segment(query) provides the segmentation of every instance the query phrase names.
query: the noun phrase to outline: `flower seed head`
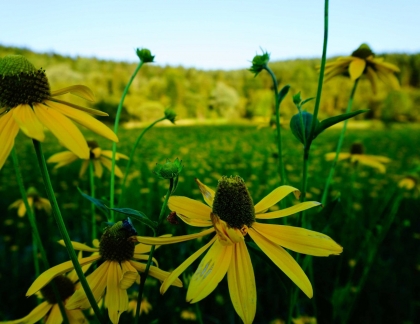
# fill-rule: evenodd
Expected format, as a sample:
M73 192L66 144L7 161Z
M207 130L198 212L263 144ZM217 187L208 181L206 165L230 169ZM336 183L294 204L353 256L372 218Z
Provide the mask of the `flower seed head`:
M360 45L358 49L353 52L351 56L356 57L363 59L365 59L371 56L374 56L374 54L370 48L367 44L364 43Z
M215 197L213 203L213 214L218 216L230 226L237 229L241 229L245 225L249 227L255 222L255 211L253 202L243 179L238 176L232 177L225 177L225 176L220 179L215 193Z
M353 143L351 146L350 150L350 154L355 155L353 154L357 154L359 155L364 154L364 147L362 143Z
M20 55L8 55L1 59L0 60L0 107L12 108L22 104L27 104L40 103L47 99L49 99L51 95L50 88L45 72L42 68L38 70L24 57Z
M70 279L63 275L61 275L54 278L53 281L57 288L60 297L63 302L73 294L75 290L74 288L74 284ZM58 302L54 293L51 283L50 283L41 289L41 293L48 303L53 304L57 304Z

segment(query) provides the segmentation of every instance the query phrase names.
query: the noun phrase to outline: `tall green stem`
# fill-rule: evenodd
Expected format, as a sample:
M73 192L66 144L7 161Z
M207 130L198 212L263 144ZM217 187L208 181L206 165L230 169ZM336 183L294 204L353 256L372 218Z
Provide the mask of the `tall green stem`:
M279 98L278 91L278 83L276 78L272 70L267 66L265 68L266 70L270 75L272 79L273 83L273 88L275 100L275 109L276 121L277 141L277 145L279 157L278 164L278 171L281 178L280 185L282 185L286 184L286 176L285 169L283 161L282 144L281 130L280 123L280 106L281 102Z
M136 308L136 312L135 323L139 324L140 306L142 298L144 287L152 260L155 249L155 245L152 245L150 251L149 256L144 273L141 275L141 279L138 292L138 300ZM169 198L173 191L174 185L174 179L170 179L170 185L161 208L159 217L158 224L156 231L154 231L154 238L158 235L160 225L165 215L167 205Z
M28 201L26 191L24 186L23 179L20 169L18 158L15 150L13 147L12 152L12 159L15 171L17 183L19 188L22 199L26 209L32 232L33 240L33 246L35 252L38 248L41 254L41 257L43 264L45 270L49 268L49 264L43 244L38 230L36 221L35 216L31 207ZM61 314L63 317L63 321L65 324L69 324L66 312L58 290L54 282L52 280L52 288L60 309ZM39 277L39 262L38 265L38 272L36 276ZM37 252L35 256L38 260Z
M40 168L44 183L47 195L51 203L53 215L57 224L60 234L64 241L67 250L81 284L92 307L97 318L100 323L100 311L97 304L95 299L85 277L72 244L61 214L50 179L45 159L42 150L41 143L36 140L33 140L34 147L36 152L38 163Z
M115 160L117 143L114 142L112 148L112 164L111 168L110 189L110 209L111 207L110 214L111 218L110 221L114 223L115 218L115 214L112 208L114 208L115 184ZM140 70L143 64L143 61L140 61L138 65L132 75L123 92L117 111L114 126L114 132L117 136L119 126L119 122L122 109L125 98L132 83L139 70Z
M336 152L333 162L332 162L330 170L324 189L321 202L323 204L325 204L327 199L329 187L331 183L334 174L338 159L339 155L340 154L346 131L348 120L348 119L344 121L344 122L340 135L337 145ZM353 104L354 95L358 84L359 79L356 79L354 83L353 87L351 91L346 110L346 114L350 112Z
M126 185L127 175L128 177L130 167L135 153L135 151L140 141L146 132L152 128L157 123L166 119L166 117L163 117L153 122L147 127L143 130L137 139L130 153L129 159L126 166L122 184L122 190L119 201L119 206L122 207L123 201L125 197Z
M97 237L96 215L96 213L95 204L91 203L91 237L92 241L96 239ZM89 168L90 188L90 196L95 199L95 188L94 177L93 162L89 160Z

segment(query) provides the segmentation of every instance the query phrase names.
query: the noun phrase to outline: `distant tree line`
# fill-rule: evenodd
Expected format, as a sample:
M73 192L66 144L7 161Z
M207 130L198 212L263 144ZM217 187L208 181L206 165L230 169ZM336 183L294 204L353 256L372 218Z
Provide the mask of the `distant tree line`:
M166 107L175 109L180 119L187 118L205 119L209 118L252 119L260 117L269 118L273 115L273 96L271 79L267 73L262 73L256 77L248 70L209 70L148 64L143 67L135 79L125 100L122 121L138 120L143 121L159 118ZM135 63L119 62L80 57L68 57L52 53L36 53L27 49L0 46L0 57L11 54L20 54L28 58L37 68L41 67L45 69L52 88L56 89L74 84L83 84L93 89L97 100L90 106L105 111L114 119L122 92L136 65ZM397 75L401 85L401 90L392 90L380 82L376 96L372 93L369 82L362 78L354 102L354 109L370 109L369 113L357 117L367 119L378 119L388 122L409 122L420 121L420 54L389 54L377 55L385 58L386 61L397 65L402 71ZM280 86L291 85L291 95L301 91L303 98L313 97L316 93L318 74L316 67L320 63L320 59L298 59L269 63L277 78ZM322 119L344 111L352 84L348 78L339 76L327 82L324 86L319 117ZM288 120L297 112L290 95L283 101L281 109L283 119ZM311 112L313 107L309 104L304 107ZM253 53L249 53L252 60Z

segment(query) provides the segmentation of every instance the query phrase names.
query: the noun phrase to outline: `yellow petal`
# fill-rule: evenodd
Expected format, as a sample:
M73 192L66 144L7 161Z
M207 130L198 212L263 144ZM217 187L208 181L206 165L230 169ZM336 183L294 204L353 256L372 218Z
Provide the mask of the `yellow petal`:
M32 324L36 323L46 316L45 315L49 312L53 305L48 303L49 302L44 301L33 309L28 315L20 319L10 321L2 322L2 324Z
M397 73L401 72L400 71L400 69L395 65L387 62L383 62L383 58L367 58L367 62L368 61L374 64L375 67L379 67L387 69Z
M150 256L142 254L138 254L134 253L132 258L137 260L141 260L146 261L150 258L148 257ZM153 257L152 256L152 261L155 265L155 266L159 267L157 260Z
M97 148L91 149L91 155L92 153L95 159L96 159L100 157L101 155L102 150L101 149L100 147L95 147Z
M54 304L49 313L45 322L45 324L60 324L63 322L63 318L60 310L58 304Z
M8 209L17 208L23 203L22 199L19 199L17 200L10 205L9 205Z
M96 177L101 178L103 173L103 168L101 163L99 162L101 161L95 160L91 160L91 162L93 162L94 169L94 173Z
M85 107L81 106L68 102L61 100L58 99L54 97L49 101L52 101L74 108L78 110L83 111L89 114L99 116L109 116L108 114L99 110Z
M299 190L293 187L289 186L280 186L274 190L265 197L258 203L254 206L255 212L256 213L260 213L268 209L277 203L281 200L288 195L293 192L298 199L299 194L300 194Z
M281 247L275 244L260 234L252 228L250 228L248 233L254 241L265 254L288 276L309 298L313 298L313 293L312 286L309 280L297 262Z
M22 202L19 207L17 213L19 217L23 217L26 213L27 212L26 207L22 199ZM27 197L27 200L30 207L32 208L33 204L33 197Z
M370 155L363 155L366 157L370 159L371 159L384 163L388 163L392 161L390 158L384 156Z
M68 93L78 96L86 100L91 101L95 101L95 97L92 91L87 87L83 85L74 85L72 86L60 89L53 91L51 91L51 95L52 97L62 95Z
M350 158L351 156L351 154L349 153L339 153L339 155L337 161L339 161ZM336 152L331 152L326 154L325 153L325 158L327 161L331 161L335 158Z
M377 76L375 71L369 66L367 66L366 73L366 75L368 79L371 84L373 93L376 94L377 92Z
M164 294L167 290L180 275L200 256L214 243L217 237L218 236L214 236L209 242L198 250L183 262L183 263L170 273L170 275L165 279L160 288L160 294Z
M81 168L79 172L79 178L82 178L84 174L85 174L90 162L90 160L84 160L82 164Z
M149 253L151 249L151 245L141 244L137 244L135 247L134 253L136 254ZM159 236L160 238L171 237L172 237L172 234L166 234ZM161 246L159 245L155 245L155 250L159 248Z
M88 321L81 310L75 309L77 310L70 310L66 311L67 316L69 321L69 324L88 324ZM61 322L59 323L61 324Z
M202 183L199 179L195 179L195 180L198 185L201 192L206 203L211 207L213 206L213 202L215 194L215 191Z
M86 278L90 288L97 303L102 297L103 297L107 283L107 275L110 267L111 261L105 261ZM66 308L70 310L75 309L86 309L91 307L90 303L86 296L86 295L82 286L76 290L72 296L68 299L66 304Z
M99 249L97 248L93 248L85 244L79 243L80 242L71 241L72 245L75 250L89 252L99 252ZM65 245L64 240L59 240L58 243L63 246L65 247Z
M351 62L349 66L349 70L350 78L354 81L360 77L363 73L365 69L366 65L366 61L365 60L360 58L354 57L352 62Z
M112 168L112 161L106 158L102 158L101 156L100 160L105 167L111 172ZM123 176L123 174L120 168L115 164L114 169L114 174L119 177L122 178Z
M169 237L147 237L137 236L136 238L139 243L142 243L152 245L161 245L177 243L186 241L202 237L211 233L215 231L214 228L210 228L201 232L193 234L179 236Z
M400 89L400 85L398 80L394 74L388 70L385 69L378 66L377 65L376 70L377 74L382 81L392 88L396 90Z
M255 316L257 299L255 280L252 264L245 242L241 242L234 245L233 248L234 249L231 263L227 273L227 277L230 296L235 310L245 324L253 322Z
M281 225L265 224L261 224L255 222L252 227L263 236L274 243L296 252L314 256L328 256L333 254L336 255L340 254L344 249L328 236L321 233L297 227Z
M101 155L106 157L112 160L112 151L110 150L102 150L102 151ZM127 159L128 161L129 157L128 156L120 153L116 152L116 158L114 159L119 160L121 158L123 159Z
M46 285L54 278L73 269L74 267L72 261L67 261L51 268L42 273L32 284L25 295L28 297L32 295L41 289ZM80 265L84 265L98 260L102 256L92 256L84 258L79 260Z
M169 272L164 271L156 267L152 266L150 266L149 271L149 275L161 281L163 281L168 278L169 274ZM130 260L131 265L136 269L141 272L145 272L146 264L137 262L132 260ZM182 282L178 279L177 279L171 284L177 287L183 287Z
M187 293L187 302L194 303L200 301L212 292L225 275L230 265L232 259L233 247L232 245L228 246L223 246L217 239L201 261L197 269L193 275L190 282Z
M85 159L89 158L89 150L86 141L84 137L80 131L68 118L59 112L44 105L40 104L34 104L34 111L37 117L43 125L51 131L59 140L63 145L75 154L80 158Z
M335 69L328 73L328 74L329 75L325 74L324 79L324 83L328 82L330 80L336 76L339 75L341 75L347 72L348 69L347 64L346 66Z
M122 261L124 262L121 262L122 272L122 278L120 282L120 289L127 289L132 286L138 277L139 276L137 270L132 266L130 262L126 261Z
M77 156L72 152L68 151L64 151L64 152L57 153L51 156L47 161L49 163L59 163L66 162L73 159L76 160L77 158Z
M181 214L186 216L192 219L197 218L204 220L210 220L211 208L208 206L200 202L186 197L180 196L170 196L168 203L168 207L171 211L175 211L177 214Z
M199 218L192 219L186 216L181 214L177 214L178 217L187 224L191 226L198 227L207 227L212 226L212 222L209 220L197 219Z
M14 140L19 131L19 127L15 120L14 121L13 114L10 112L0 116L0 144L1 142L0 149L0 169L2 168L14 145Z
M43 131L43 126L38 119L32 109L29 105L24 104L16 107L11 111L16 122L19 126L22 131L29 137L37 140L43 142L45 138L44 129Z
M118 142L118 138L113 131L104 124L88 114L84 112L80 111L76 109L73 109L63 104L51 101L46 101L46 103L50 107L75 121L96 133L102 136L115 142Z
M256 218L259 219L271 219L283 217L292 215L301 211L305 210L321 205L321 203L314 201L306 201L308 202L299 203L291 207L272 212L260 214L256 214Z
M361 164L363 164L372 167L376 169L381 173L385 173L386 171L386 167L382 163L363 155L352 155L353 161L357 161Z
M107 305L108 309L109 318L113 324L117 324L122 313L128 309L128 300L127 289L120 289L120 282L122 279L123 275L121 267L118 262L111 260L107 275L107 292L105 298L105 304Z

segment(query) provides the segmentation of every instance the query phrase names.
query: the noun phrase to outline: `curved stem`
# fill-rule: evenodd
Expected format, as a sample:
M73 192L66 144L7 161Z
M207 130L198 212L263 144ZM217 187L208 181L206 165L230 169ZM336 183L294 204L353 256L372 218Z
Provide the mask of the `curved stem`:
M166 119L166 117L163 117L153 122L147 127L143 130L137 139L130 153L129 159L126 166L122 184L121 189L122 187L122 190L118 204L121 208L122 206L125 195L126 187L126 182L129 171L135 152L136 149L140 141L146 132L152 128L157 123Z
M340 154L347 126L348 120L348 119L344 121L344 122L340 135L337 145L336 152L336 154L332 163L331 166L329 174L327 178L322 197L321 204L325 204L327 199L329 187L333 177L337 163L339 155ZM358 79L356 79L352 88L348 103L346 110L346 114L350 112L353 104L354 95L358 84Z
M91 237L92 241L96 239L97 237L96 217L95 205L91 202ZM89 160L89 168L90 188L90 196L95 199L95 188L94 177L93 162Z
M82 269L78 261L77 256L73 247L59 208L51 182L48 171L44 156L42 150L41 143L36 140L33 140L34 147L36 152L38 162L43 179L47 195L51 203L53 214L58 227L60 233L65 243L65 246L67 250L81 284L92 307L97 318L100 323L100 311L97 304L95 299L85 277Z
M111 207L110 214L111 217L110 221L114 223L115 214L112 208L114 208L115 184L115 160L117 143L113 142L112 151L112 164L111 168L110 189L110 209ZM123 92L117 111L114 126L114 132L117 136L119 125L119 121L124 101L130 87L134 79L138 72L141 68L143 64L143 61L140 61L138 65L132 75Z
M50 267L46 254L38 229L34 213L28 202L26 191L24 186L23 179L20 169L18 158L15 150L13 147L12 152L12 158L13 164L15 171L17 183L19 188L22 199L26 209L32 232L34 251L39 248L40 254L41 252L41 257L45 270ZM63 318L63 323L69 324L66 312L58 290L56 285L52 280L52 288L60 309L61 314ZM36 276L39 277L39 262L38 265L38 272ZM37 260L37 253L36 258Z

